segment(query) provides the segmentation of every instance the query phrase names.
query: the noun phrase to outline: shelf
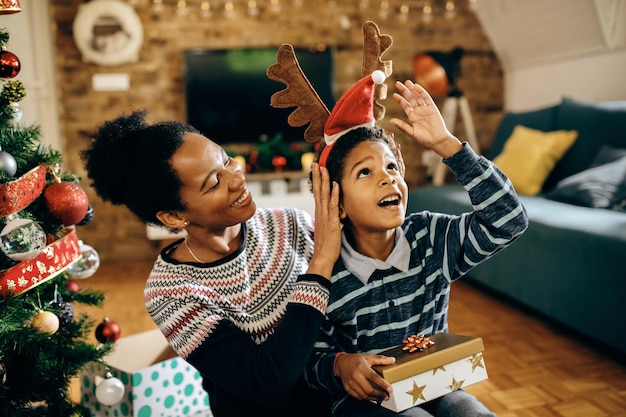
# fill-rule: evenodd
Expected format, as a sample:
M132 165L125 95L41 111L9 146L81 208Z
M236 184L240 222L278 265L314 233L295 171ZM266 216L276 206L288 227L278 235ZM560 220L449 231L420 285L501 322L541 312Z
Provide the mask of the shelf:
M283 179L287 180L309 178L309 172L301 171L285 171L283 172L276 172L254 173L246 173L245 176L247 182L254 181L270 181Z

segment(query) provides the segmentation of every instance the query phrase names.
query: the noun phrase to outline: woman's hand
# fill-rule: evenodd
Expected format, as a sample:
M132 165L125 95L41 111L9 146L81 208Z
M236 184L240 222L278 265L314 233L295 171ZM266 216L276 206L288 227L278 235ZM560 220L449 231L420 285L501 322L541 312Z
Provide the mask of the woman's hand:
M361 400L380 401L389 399L389 395L392 391L391 385L371 367L374 365L389 365L395 363L395 358L381 355L367 354L342 354L336 358L335 367L335 372L337 376L341 381L344 388L348 394L357 399Z
M408 123L397 118L391 118L390 122L423 146L434 151L443 158L447 158L462 149L462 144L447 128L439 110L432 98L423 87L408 80L403 83L399 81L396 82L396 87L399 92L392 95L394 99L403 109L408 119Z
M312 163L312 175L313 191L315 202L315 219L314 252L313 256L309 264L308 273L313 273L326 277L330 279L332 273L333 267L339 256L341 245L341 224L339 216L339 184L333 183L331 187L328 171L325 167L321 167L316 163Z

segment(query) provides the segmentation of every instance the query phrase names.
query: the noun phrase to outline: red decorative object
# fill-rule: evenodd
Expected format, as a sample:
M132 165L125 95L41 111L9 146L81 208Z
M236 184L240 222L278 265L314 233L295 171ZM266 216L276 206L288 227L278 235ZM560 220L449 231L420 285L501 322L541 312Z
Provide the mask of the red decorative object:
M18 75L21 69L21 63L19 59L16 55L11 52L4 50L0 50L0 78L12 78Z
M16 13L21 11L21 7L20 2L19 0L0 0L0 14L11 14Z
M118 340L121 334L121 329L117 322L111 320L106 316L103 321L98 325L95 331L95 336L97 340L101 343L112 343Z
M450 87L445 69L431 56L427 54L417 54L413 60L413 72L416 78L416 82L425 88L432 96L445 96L448 92Z
M283 156L274 156L272 159L272 164L277 172L282 172L284 168L287 163L287 159Z
M250 153L248 160L248 164L246 166L246 172L255 172L259 171L260 167L258 163L259 152L256 150L252 150Z
M418 351L423 351L436 343L429 338L422 335L412 335L403 340L403 346L402 350L406 350L410 353Z
M71 182L56 182L47 187L43 193L43 198L47 209L54 218L66 226L74 225L82 221L85 217L89 208L89 203L87 195L81 187Z
M74 280L68 280L67 284L66 285L66 290L73 292L78 292L80 289L80 287L78 283Z
M43 164L24 174L19 178L5 184L0 185L0 217L4 217L17 212L28 206L40 195L44 188L46 183L46 168Z
M62 272L72 263L76 261L80 258L81 254L77 236L73 229L65 229L65 236L51 242L34 258L30 260L21 262L5 271L0 272L0 296L5 297L10 293L16 295L27 291L55 277Z

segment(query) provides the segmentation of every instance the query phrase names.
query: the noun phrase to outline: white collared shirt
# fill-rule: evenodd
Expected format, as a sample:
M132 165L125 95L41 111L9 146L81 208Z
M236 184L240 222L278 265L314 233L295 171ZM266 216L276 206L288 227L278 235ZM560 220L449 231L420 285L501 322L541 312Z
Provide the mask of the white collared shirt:
M407 271L409 267L410 255L410 246L400 226L395 229L395 243L392 251L388 258L384 261L368 257L358 252L351 246L346 237L344 232L342 232L342 240L341 257L345 267L365 284L367 284L368 280L375 270L387 270L394 267L403 272Z

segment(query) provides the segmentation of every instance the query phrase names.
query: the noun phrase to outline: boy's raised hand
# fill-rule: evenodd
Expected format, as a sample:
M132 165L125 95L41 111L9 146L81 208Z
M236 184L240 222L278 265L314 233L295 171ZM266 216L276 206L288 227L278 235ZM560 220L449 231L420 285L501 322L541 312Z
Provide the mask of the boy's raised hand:
M443 158L447 158L460 150L462 146L461 142L448 130L439 110L432 98L422 86L407 79L404 83L396 81L397 92L393 94L394 100L400 104L408 118L408 122L397 118L391 118L390 122L425 147L434 151Z

